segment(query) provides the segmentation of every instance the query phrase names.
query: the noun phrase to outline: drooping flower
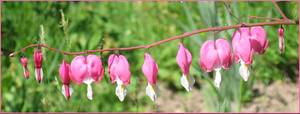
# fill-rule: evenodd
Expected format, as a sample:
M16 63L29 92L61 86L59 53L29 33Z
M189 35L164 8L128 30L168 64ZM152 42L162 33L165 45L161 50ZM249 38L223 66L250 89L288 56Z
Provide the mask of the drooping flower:
M124 100L127 93L127 87L130 83L130 74L131 76L130 70L130 66L125 56L121 55L119 55L113 54L109 56L108 63L108 74L109 72L111 82L113 83L117 82L116 92L115 93L118 97L121 102Z
M279 41L279 45L280 53L283 54L285 49L284 42L284 29L282 26L278 29Z
M28 59L26 57L22 57L20 60L22 65L24 77L27 79L29 78L29 71L27 66L28 62Z
M36 49L34 49L34 57L35 71L35 75L36 79L40 84L43 78L43 73L42 64L43 58L41 50L38 48Z
M81 56L77 56L72 60L71 65L71 79L78 83L78 84L85 83L87 86L87 95L88 99L92 100L93 98L93 93L91 85L94 81L102 80L103 76L104 69L102 65L101 59L98 56L94 55L88 55L87 57Z
M192 60L192 56L188 49L184 47L184 46L181 42L179 45L179 49L176 57L177 63L182 71L183 74L182 75L180 80L181 84L186 90L187 91L191 91L193 86L195 82L194 78L189 74L190 67Z
M153 59L149 53L145 53L144 58L144 63L142 67L143 74L144 74L147 79L148 84L147 85L146 90L146 94L150 97L152 101L155 101L157 97L157 86L156 86L158 71L158 66L154 59Z
M64 59L63 61L59 68L59 74L62 81L63 86L62 87L62 93L67 100L69 100L71 95L72 95L73 91L73 90L70 85L70 66Z
M242 77L245 80L243 81L247 81L250 74L250 70L249 72L253 59L253 57L254 49L252 48L249 28L243 27L235 31L232 37L232 44L234 52L235 61L236 63L240 63L241 65L239 69L239 72Z
M231 51L230 46L227 40L220 38L221 39L217 39L215 42L212 40L205 41L201 48L200 57L200 62L199 64L203 71L210 72L214 70L216 73L214 82L215 86L219 88L221 83L221 69L227 69L231 66L232 62L231 58Z
M249 36L250 34L251 44L254 51L260 54L263 54L267 48L268 46L268 40L266 34L266 33L263 27L259 26L255 26L250 28L251 30ZM247 29L249 28L244 28Z

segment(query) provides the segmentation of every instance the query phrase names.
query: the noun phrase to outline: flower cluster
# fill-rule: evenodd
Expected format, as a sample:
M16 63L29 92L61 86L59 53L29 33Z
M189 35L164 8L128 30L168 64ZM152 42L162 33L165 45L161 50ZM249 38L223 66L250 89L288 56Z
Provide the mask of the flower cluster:
M222 38L214 40L208 40L202 44L200 51L199 65L202 70L206 72L210 72L215 71L215 78L214 83L217 88L220 88L221 82L221 69L229 69L234 61L240 64L239 72L243 80L247 81L250 75L250 70L254 54L263 54L266 50L268 46L268 40L264 28L260 26L256 26L254 27L242 27L235 31L232 36L232 43L230 44L226 39ZM63 84L62 89L62 93L67 100L69 100L73 92L71 85L71 81L80 85L83 83L87 85L87 98L92 101L93 97L93 91L92 86L93 82L101 81L104 75L104 67L102 63L101 57L92 54L85 56L78 56L74 57L70 64L63 59L58 71ZM111 83L116 85L115 93L120 101L124 101L127 93L127 87L129 86L131 74L130 69L130 65L126 57L120 54L111 54L108 59L108 73ZM141 69L147 80L146 95L149 96L152 101L155 101L158 93L157 80L159 70L158 65L150 53L146 52L144 55L144 63ZM177 63L182 72L180 80L181 85L185 88L186 91L191 91L196 80L190 74L190 68L192 61L192 55L189 50L185 47L183 43L179 43L179 46L176 58ZM34 52L35 78L40 84L43 79L43 73L42 66L43 56L39 47ZM284 47L283 33L284 31L282 27L278 29L279 35L279 44L280 52L283 53ZM27 67L28 61L26 57L22 57L21 60L22 66L24 70L24 75L27 80L29 77L29 72ZM231 46L233 50L231 52Z
M216 40L215 42L211 40L206 41L202 46L201 48L200 57L200 63L199 63L202 69L207 72L211 72L213 70L216 72L214 84L219 88L221 83L221 75L220 71L223 67L223 69L229 69L232 63L232 58L234 58L235 62L241 64L239 70L239 72L242 77L244 81L247 81L250 74L250 70L253 59L254 53L263 54L268 46L268 42L267 38L266 33L263 27L259 26L254 26L256 27L242 27L237 30L233 33L232 40L233 55L232 57L230 45L227 40L226 40L222 38Z

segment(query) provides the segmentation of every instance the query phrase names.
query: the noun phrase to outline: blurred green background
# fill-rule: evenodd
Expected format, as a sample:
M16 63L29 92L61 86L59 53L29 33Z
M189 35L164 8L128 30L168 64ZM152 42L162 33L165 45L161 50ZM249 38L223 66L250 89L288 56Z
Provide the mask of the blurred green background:
M69 51L80 51L100 48L103 43L103 48L126 47L147 44L189 31L215 26L224 26L237 24L241 22L261 22L265 20L249 19L248 16L274 17L281 18L271 2L118 2L2 2L1 50L3 51L2 60L2 111L25 112L99 112L118 112L122 111L131 112L158 111L161 106L154 103L145 95L146 80L141 71L141 67L143 63L143 55L146 50L124 51L119 52L126 56L131 65L131 82L124 102L120 102L115 95L115 86L110 83L106 68L105 78L99 83L93 83L94 100L90 101L86 98L86 85L80 85L72 84L74 91L70 101L66 101L61 92L61 82L58 73L58 67L64 57L69 63L74 56L67 56L43 49L44 57L43 65L44 73L44 79L42 84L38 84L34 77L33 48L27 50L24 54L29 60L30 78L26 81L22 73L22 67L19 61L20 55L12 58L8 57L8 53L14 50L19 50L23 47L36 42L42 37L42 41L49 46ZM267 86L278 80L288 83L297 83L297 46L298 30L296 25L285 26L285 37L286 51L283 55L279 55L277 30L280 26L265 26L269 40L269 47L265 54L255 56L251 71L250 79L247 83L239 81L241 78L237 71L239 66L235 63L229 71L223 71L223 81L219 91L212 85L213 73L205 73L199 69L198 62L200 46L205 40L223 37L230 41L233 30L203 33L184 39L184 43L193 55L191 74L196 80L196 84L193 90L202 92L201 96L205 105L205 111L219 112L230 111L240 111L242 104L249 102L256 96L252 88L256 83L260 82ZM166 85L167 89L172 90L172 94L178 94L184 97L189 97L192 93L187 93L180 84L181 71L176 63L176 55L179 40L170 42L151 48L150 52L157 62L159 67L158 85ZM296 2L280 2L280 6L288 17L294 20L298 19ZM107 59L110 52L106 52L102 54L105 67L107 65ZM165 92L161 90L158 97L163 96ZM62 21L62 11L66 22ZM169 98L174 102L179 102L174 98ZM41 28L45 30L41 35ZM194 110L181 110L185 112ZM189 106L194 104L185 104Z

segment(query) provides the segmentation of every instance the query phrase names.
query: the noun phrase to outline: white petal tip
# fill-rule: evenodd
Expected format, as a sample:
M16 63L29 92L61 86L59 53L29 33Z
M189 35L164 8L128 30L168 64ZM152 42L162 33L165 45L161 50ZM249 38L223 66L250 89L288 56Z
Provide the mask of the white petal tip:
M92 88L90 84L88 84L87 87L87 97L89 100L93 100L93 93Z
M214 83L217 88L220 88L221 82L221 73L219 68L217 71L216 69L216 73Z
M191 76L186 76L183 74L180 80L181 84L186 90L186 91L190 92L192 89L195 82L194 78Z
M220 87L220 83L215 83L217 82L214 83L215 87L219 89Z
M146 94L154 103L157 98L157 93L156 95L157 92L156 91L157 89L150 84L148 84L146 88Z
M120 101L123 102L127 93L127 90L125 86L121 85L117 85L116 90L116 94Z
M63 95L67 100L67 97L65 93L67 93L64 91L66 91L64 86L66 85L64 85L63 84L62 89L61 91Z
M36 68L35 71L35 77L39 84L40 83L41 83L43 79L43 69L41 68ZM38 74L38 71L40 71L40 74ZM38 76L40 76L40 80L39 77Z
M250 75L249 66L247 66L247 65L242 63L239 69L239 72L244 81L247 81Z
M66 94L67 91L66 90L65 85L62 86L62 91L61 91L64 97L65 97L68 101L71 96L73 92L73 88L69 86L69 99L68 96Z

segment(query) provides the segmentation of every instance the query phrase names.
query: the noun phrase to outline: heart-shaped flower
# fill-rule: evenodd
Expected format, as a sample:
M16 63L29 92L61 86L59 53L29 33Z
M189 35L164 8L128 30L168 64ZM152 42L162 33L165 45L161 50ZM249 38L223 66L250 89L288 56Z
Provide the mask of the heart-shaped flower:
M250 39L252 47L254 51L260 54L263 54L267 48L268 46L268 40L266 34L266 33L263 27L259 26L253 26L255 27L251 27L250 33L249 36L250 34ZM248 28L243 28L246 29L250 29Z
M230 46L227 40L223 39L224 38L219 38L214 42L213 40L209 40L203 43L200 52L200 62L199 64L202 69L203 70L207 72L212 72L210 71L215 70L216 73L214 82L216 87L218 87L219 89L221 82L221 69L228 69L231 65L232 61L231 58L231 51Z
M116 93L116 94L121 102L122 101L124 100L127 93L127 87L130 83L130 74L131 76L130 70L130 66L125 56L121 55L120 55L113 54L109 56L108 63L108 74L109 72L111 82L113 83L117 82Z
M232 44L234 52L234 55L236 63L240 63L241 65L239 69L239 72L242 77L245 80L243 81L247 81L250 74L250 67L252 63L253 59L253 55L254 51L252 47L251 40L251 38L249 28L243 27L234 32L232 39Z
M93 94L91 84L95 81L102 80L103 76L104 69L102 65L101 59L98 56L94 55L88 55L87 57L81 56L77 56L72 60L71 65L71 79L78 83L79 84L83 83L87 84L88 88L87 89L87 95L88 99L92 100L93 96Z

